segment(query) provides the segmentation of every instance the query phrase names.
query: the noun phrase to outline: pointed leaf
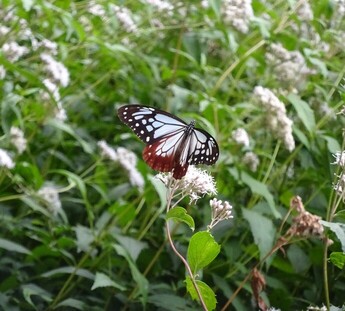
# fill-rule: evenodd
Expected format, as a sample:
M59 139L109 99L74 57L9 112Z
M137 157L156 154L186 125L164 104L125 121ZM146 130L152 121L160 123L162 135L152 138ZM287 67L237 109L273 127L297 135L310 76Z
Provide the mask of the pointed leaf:
M193 235L190 240L187 253L187 259L194 274L199 270L202 269L210 263L216 258L220 251L220 245L216 243L213 237L210 233L205 231L201 231Z
M203 299L206 305L208 311L214 310L216 307L217 302L215 294L209 286L205 283L199 280L196 280L197 285ZM196 300L200 302L199 297L190 277L187 277L185 281L186 283L187 290L191 296L193 300Z
M167 219L174 219L172 220L183 222L187 224L192 231L194 231L195 227L194 219L190 216L184 208L180 207L176 207L168 211L166 218Z
M95 278L94 282L91 289L92 290L102 287L113 287L122 291L126 290L126 288L119 284L113 281L110 277L103 273L97 272Z

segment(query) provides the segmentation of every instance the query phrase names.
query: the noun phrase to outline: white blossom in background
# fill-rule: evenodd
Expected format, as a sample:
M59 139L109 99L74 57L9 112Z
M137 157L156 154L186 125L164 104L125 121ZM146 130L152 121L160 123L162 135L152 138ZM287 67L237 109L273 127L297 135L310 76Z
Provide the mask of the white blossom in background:
M3 25L0 25L0 37L2 37L6 35L10 32L10 28L7 27Z
M110 147L104 140L102 140L97 143L97 144L100 149L102 157L107 158L113 161L118 161L118 157L116 152L114 148Z
M304 21L308 22L314 19L313 12L311 8L310 4L308 0L300 0L297 2L298 6L296 10L296 13L298 17L301 21Z
M37 193L45 202L49 211L55 216L59 213L62 208L62 205L59 196L58 190L55 186L51 185L44 185Z
M0 65L0 80L3 80L6 76L6 68L5 70L4 66Z
M111 7L115 13L117 18L119 21L123 26L127 32L135 32L137 31L137 27L131 16L131 12L126 8L124 7L120 7L113 4L111 4Z
M55 110L54 114L54 118L62 122L65 122L68 118L67 113L65 109L60 106L62 105L58 105L58 106Z
M103 18L101 17L105 17L106 13L106 12L104 8L101 4L98 4L93 1L92 0L89 4L88 8L88 12L91 14Z
M12 159L12 158L8 152L8 151L5 150L0 148L0 167L5 167L9 169L10 169L14 168L15 164Z
M61 86L66 87L69 83L69 73L67 69L62 63L57 61L50 55L46 53L42 53L40 56L41 60L45 63L45 70L51 75L54 82L59 83Z
M232 208L231 204L227 201L218 200L215 198L211 200L210 199L210 204L212 212L212 216L210 225L208 225L208 229L210 230L215 226L221 221L233 218L232 212Z
M51 95L54 99L56 102L60 102L60 95L58 86L53 82L50 79L46 78L48 79L44 79L43 82L44 86L47 88ZM43 94L44 99L48 100L50 99L50 95L48 94Z
M249 136L245 129L241 128L235 129L237 130L232 131L232 139L238 144L242 145L246 147L249 147L250 142L249 140Z
M334 10L337 14L338 16L343 17L345 14L345 1L343 0L334 0L335 5L335 9Z
M116 150L108 145L104 140L100 140L97 144L100 149L102 158L103 157L119 163L127 171L128 175L131 185L135 186L141 191L142 191L145 183L143 178L139 171L137 170L136 166L137 162L137 158L135 154L127 149L122 147L117 148Z
M1 49L4 54L9 61L11 62L15 62L23 56L29 53L29 49L27 47L21 46L18 43L14 42L10 42L8 43L4 43Z
M343 170L345 167L345 151L338 151L332 156L335 158L335 162L331 163L331 164L335 165L339 165Z
M12 126L10 129L10 140L17 150L19 154L23 153L25 150L27 146L27 140L25 139L23 131L17 127Z
M224 0L222 2L223 14L225 22L230 24L236 29L242 33L248 33L249 29L250 21L254 16L252 7L251 0Z
M304 82L307 75L314 74L314 71L308 68L304 58L302 54L298 51L289 51L284 48L280 43L278 44L272 43L269 50L265 55L266 59L266 63L272 68L278 80L289 85L298 86Z
M207 0L202 0L201 2L201 6L206 9L207 8L209 7L209 1Z
M256 172L257 170L257 168L260 163L258 156L255 153L251 152L246 152L243 157L242 160L243 164L244 164L249 167L249 168L252 172Z
M197 201L200 197L207 194L212 195L216 195L217 191L215 183L213 177L204 170L195 167L191 165L188 169L186 175L180 179L173 178L172 173L158 173L155 177L163 182L166 187L171 187L181 192L182 198L188 196L190 197L190 201L193 202Z
M147 3L157 8L158 11L173 11L174 7L172 4L167 1L157 0L145 0Z
M256 86L254 89L254 101L260 105L265 111L266 119L266 123L272 134L274 136L278 139L282 140L284 144L286 149L291 152L295 147L295 142L292 133L292 129L293 121L287 117L286 112L285 105L268 89L261 86Z
M50 40L44 38L39 44L40 46L49 51L49 53L53 55L57 55L58 51L58 47L57 43Z

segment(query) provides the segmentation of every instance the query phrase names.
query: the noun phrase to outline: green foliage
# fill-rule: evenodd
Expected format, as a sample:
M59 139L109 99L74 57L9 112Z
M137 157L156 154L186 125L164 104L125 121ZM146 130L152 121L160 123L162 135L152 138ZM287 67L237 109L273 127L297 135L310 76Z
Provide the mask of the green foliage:
M343 305L345 236L344 222L344 161L340 156L345 144L343 139L345 87L344 3L333 0L311 1L244 1L240 8L233 8L229 0L187 1L96 1L0 0L0 310L200 310L201 303L198 290L208 310L249 310L253 301L284 310L306 310L308 306L326 306L331 310L340 310ZM186 187L169 199L169 189L142 159L143 144L116 116L120 105L133 103L150 105L173 113L187 121L196 120L196 125L215 136L221 152L218 162L207 169L214 178L218 194L218 211L209 201L213 198ZM231 202L233 218L224 218L224 201ZM304 203L296 208L290 201L298 195ZM187 258L187 268L169 242L169 236L182 258ZM253 276L254 266L267 284L262 287L261 278ZM247 136L235 137L237 129L244 129ZM166 222L174 225L168 236Z

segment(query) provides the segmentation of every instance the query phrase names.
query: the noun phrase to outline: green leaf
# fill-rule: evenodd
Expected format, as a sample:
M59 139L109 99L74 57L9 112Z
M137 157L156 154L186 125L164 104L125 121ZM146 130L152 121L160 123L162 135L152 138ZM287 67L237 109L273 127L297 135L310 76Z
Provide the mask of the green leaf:
M345 224L339 223L333 223L321 220L321 224L324 226L328 227L329 229L335 233L340 242L342 246L342 250L345 254Z
M309 257L306 254L300 247L294 244L288 248L287 252L287 256L289 259L296 273L304 273L310 268L311 264Z
M216 15L218 20L220 19L221 15L221 0L208 0L209 3Z
M71 126L65 123L54 118L48 121L47 124L55 128L67 133L77 140L82 148L83 148L84 152L89 153L87 154L92 154L93 150L89 143L88 143L79 136Z
M337 140L330 136L325 135L321 135L322 138L325 139L325 140L327 144L327 148L329 152L334 154L335 153L340 150L341 150L341 147L338 141L339 140Z
M332 252L330 255L330 260L334 265L340 269L343 269L345 264L345 253L341 252Z
M208 311L214 310L216 307L217 302L215 294L209 286L205 283L199 280L196 280L196 283L199 290L202 298L205 303L206 306ZM190 277L188 276L185 281L187 290L191 296L193 300L195 300L200 301L199 297Z
M57 304L55 308L54 309L63 308L63 311L64 310L68 309L62 307L68 307L79 310L85 310L87 309L84 302L83 301L72 298L67 298L69 299L66 299ZM68 310L70 310L69 308Z
M184 208L180 207L176 207L174 208L169 210L169 211L166 215L166 219L172 219L176 221L184 222L185 223L190 227L193 232L195 228L195 226L194 219L190 216Z
M255 211L243 208L242 210L244 219L246 219L249 223L250 227L255 243L258 247L260 252L260 260L272 249L275 239L276 231L271 219L268 218L260 214Z
M138 286L139 292L141 295L141 300L143 305L147 304L147 300L149 284L147 280L144 275L140 272L134 262L129 255L126 250L122 246L118 244L114 244L113 246L115 250L120 256L124 257L129 265L131 272L133 278L137 286Z
M26 284L22 286L22 288L24 299L35 309L37 308L33 302L32 303L31 296L38 296L45 301L49 302L52 301L52 295L48 292L42 288L34 284Z
M294 94L290 94L286 97L294 107L300 119L310 134L314 132L316 127L315 120L315 116L313 111L310 107L307 102L303 101L298 95Z
M188 32L184 34L183 39L183 44L185 48L188 52L196 61L196 62L200 63L201 57L201 48L199 38L196 33L190 32Z
M150 295L148 299L148 302L158 308L157 309L157 310L178 311L195 311L195 308L190 307L186 305L186 299L182 297L176 296L178 295L157 293L157 294Z
M251 176L245 172L241 172L241 176L235 168L231 168L232 169L229 169L230 173L237 179L241 179L247 186L249 186L252 192L262 196L265 198L270 208L272 213L275 218L281 218L281 214L276 210L274 199L267 186L261 182L255 179Z
M4 249L8 251L20 253L28 255L29 254L31 254L31 251L23 246L9 240L0 238L0 248Z
M194 275L198 271L202 269L210 263L216 258L220 251L220 245L216 243L213 237L209 232L205 231L201 231L193 235L190 240L187 253L187 259L193 273Z
M126 290L127 289L123 286L113 281L110 277L103 273L97 272L95 278L94 282L91 289L92 290L102 287L113 287L122 291Z
M41 275L42 277L49 278L55 275L60 274L71 274L76 275L89 279L94 280L94 274L92 274L89 270L83 269L78 268L70 266L66 266L68 267L63 267L51 270Z
M167 202L166 197L167 199L167 188L159 179L152 176L148 176L148 178L154 187L159 196L161 203L160 210L162 210L163 211L166 207Z

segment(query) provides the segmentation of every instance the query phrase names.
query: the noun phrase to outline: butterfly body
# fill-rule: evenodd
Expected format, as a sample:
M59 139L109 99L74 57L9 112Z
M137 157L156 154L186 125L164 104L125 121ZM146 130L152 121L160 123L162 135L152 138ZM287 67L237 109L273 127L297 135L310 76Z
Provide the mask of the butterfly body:
M190 164L205 164L209 165L213 164L217 161L219 154L218 146L214 138L204 130L195 128L195 122L193 121L189 124L169 113L152 107L137 105L127 105L119 108L118 113L120 120L129 126L142 141L147 144L143 151L143 159L149 166L155 170L163 172L173 172L173 178L180 179L185 175Z

